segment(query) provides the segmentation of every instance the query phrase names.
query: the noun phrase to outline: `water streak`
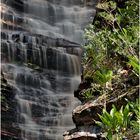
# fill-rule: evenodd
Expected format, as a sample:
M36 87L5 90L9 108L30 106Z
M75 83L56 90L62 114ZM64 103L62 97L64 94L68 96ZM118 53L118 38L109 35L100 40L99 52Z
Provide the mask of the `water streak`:
M77 88L80 82L81 68L81 56L82 52L81 45L84 42L83 37L83 30L86 25L94 15L95 12L94 7L95 2L88 0L86 3L82 0L18 0L8 1L2 0L1 7L1 13L2 17L1 22L2 25L1 38L2 72L8 81L14 88L15 98L17 102L17 125L21 131L21 135L19 139L26 140L62 140L63 131L73 128L73 123L71 114L72 110L78 102L73 96L73 93Z

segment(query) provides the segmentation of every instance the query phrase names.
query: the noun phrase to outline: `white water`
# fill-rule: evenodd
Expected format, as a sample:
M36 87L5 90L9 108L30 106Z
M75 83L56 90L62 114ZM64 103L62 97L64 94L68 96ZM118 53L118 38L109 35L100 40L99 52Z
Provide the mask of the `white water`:
M2 28L3 35L2 40L2 70L9 83L13 85L15 89L17 104L17 124L21 131L21 140L62 140L64 131L74 128L74 125L72 121L72 111L78 102L73 96L74 90L76 90L80 82L81 68L81 48L77 47L66 47L69 45L75 46L84 42L83 35L83 29L93 17L95 12L94 8L85 6L87 4L93 3L91 0L87 3L81 0L23 0L21 9L17 9L21 6L15 6L13 1L7 1L2 4ZM59 38L67 39L64 41ZM53 37L53 40L47 37ZM56 44L63 44L63 46L59 45ZM65 41L69 40L73 42Z

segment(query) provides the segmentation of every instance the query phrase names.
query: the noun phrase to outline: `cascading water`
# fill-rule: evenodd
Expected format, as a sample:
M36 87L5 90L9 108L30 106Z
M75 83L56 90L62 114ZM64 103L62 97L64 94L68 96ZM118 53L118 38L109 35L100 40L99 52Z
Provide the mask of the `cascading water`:
M73 92L78 86L80 82L81 68L80 64L81 48L79 44L83 44L83 29L85 26L94 15L94 1L90 0L15 0L2 0L1 7L1 20L2 28L1 35L2 41L1 39L2 71L6 79L14 88L15 98L17 102L16 122L14 122L12 127L19 130L18 138L22 140L62 140L63 131L73 128L73 123L71 118L71 112L77 101L73 96Z

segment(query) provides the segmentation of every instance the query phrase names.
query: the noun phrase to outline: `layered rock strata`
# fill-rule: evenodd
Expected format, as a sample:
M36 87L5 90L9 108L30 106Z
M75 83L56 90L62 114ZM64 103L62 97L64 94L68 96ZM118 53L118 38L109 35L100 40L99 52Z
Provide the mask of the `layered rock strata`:
M83 36L83 30L87 23L92 20L95 13L95 7L94 9L95 2L91 0L87 1L77 0L6 0L1 0L1 28L2 26L1 35L1 53L2 61L1 66L4 77L12 88L10 91L4 91L5 87L2 89L4 93L4 97L9 105L8 108L3 108L2 113L2 139L37 140L63 140L63 132L68 129L73 128L73 124L71 114L72 109L77 103L77 102L72 93L76 90L80 82L81 68L81 56L82 50L80 45L84 43Z

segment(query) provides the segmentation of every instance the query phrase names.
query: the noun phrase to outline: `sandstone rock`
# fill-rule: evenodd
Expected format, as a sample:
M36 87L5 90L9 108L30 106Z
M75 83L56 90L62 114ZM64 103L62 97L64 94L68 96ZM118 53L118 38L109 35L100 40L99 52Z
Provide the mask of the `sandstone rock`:
M87 126L81 126L77 128L71 130L64 133L64 140L99 140L103 139L103 137L102 139L99 133L100 129L96 126L90 125L91 126L85 125Z
M81 132L76 132L72 134L67 136L68 135L64 136L64 140L97 140L96 134L92 134L88 132L83 132L85 131Z

